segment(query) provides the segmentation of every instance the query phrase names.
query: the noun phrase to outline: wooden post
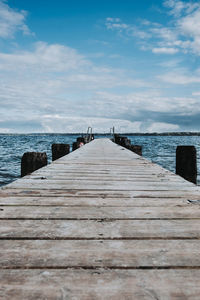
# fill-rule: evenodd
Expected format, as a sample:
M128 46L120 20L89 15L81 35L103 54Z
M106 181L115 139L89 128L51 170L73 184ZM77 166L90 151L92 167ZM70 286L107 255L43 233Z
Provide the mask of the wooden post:
M70 150L70 145L68 144L52 144L52 161L56 160L65 155L69 154Z
M21 161L21 177L25 176L42 167L47 165L47 156L45 152L44 153L38 152L27 152L23 154Z
M118 134L114 134L114 141L116 144L120 144L120 136Z
M130 145L130 147L128 149L132 151L133 152L134 152L139 155L142 156L142 146L138 145Z
M78 142L73 142L72 147L72 151L76 151L74 150L78 149Z
M195 184L197 183L197 171L196 152L196 148L193 146L178 146L176 150L176 173L185 179Z
M77 142L81 142L85 144L85 138L83 137L78 137L77 140Z
M131 145L131 141L126 137L121 137L120 145L126 148L127 148Z
M79 148L87 143L86 138L82 137L78 137L76 142L73 143L72 147L72 151L73 151Z
M127 137L126 137L115 134L114 137L115 144L116 143L119 145L124 146L122 147L129 148L131 144L130 138L129 140Z

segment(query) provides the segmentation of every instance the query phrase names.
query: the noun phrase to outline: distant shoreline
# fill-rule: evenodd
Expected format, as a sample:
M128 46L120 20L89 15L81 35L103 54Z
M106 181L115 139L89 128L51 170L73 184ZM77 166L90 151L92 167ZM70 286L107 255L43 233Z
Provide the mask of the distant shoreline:
M200 136L200 132L167 132L159 133L155 132L151 133L137 133L139 132L133 133L115 133L125 136ZM73 136L87 134L85 133L0 133L0 135L53 135L51 136L58 135L69 135ZM93 134L95 135L104 136L109 136L112 134L108 133L99 133L97 132Z

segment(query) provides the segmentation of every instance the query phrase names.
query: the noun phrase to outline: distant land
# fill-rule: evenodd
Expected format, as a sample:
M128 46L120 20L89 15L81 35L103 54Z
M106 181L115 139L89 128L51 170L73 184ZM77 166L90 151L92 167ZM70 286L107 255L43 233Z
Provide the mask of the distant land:
M121 135L138 136L200 136L200 132L168 132L160 133L155 132L151 133L124 133Z
M124 136L200 136L200 132L167 132L159 133L155 132L149 133L141 133L137 132L133 133L119 133L117 132L115 133ZM0 133L0 135L73 135L84 135L87 133L82 132L76 133ZM109 136L112 134L110 133L101 133L95 132L92 134L102 136Z

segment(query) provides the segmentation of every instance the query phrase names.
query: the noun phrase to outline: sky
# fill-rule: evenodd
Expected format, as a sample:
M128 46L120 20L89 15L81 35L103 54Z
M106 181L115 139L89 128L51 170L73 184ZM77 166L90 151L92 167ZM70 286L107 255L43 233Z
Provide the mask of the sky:
M0 0L0 133L32 133L37 132L46 133L85 132L88 126L93 127L93 132L109 132L111 127L115 126L116 132L155 132L178 131L200 131L200 1L158 0L149 1L117 0L7 0Z

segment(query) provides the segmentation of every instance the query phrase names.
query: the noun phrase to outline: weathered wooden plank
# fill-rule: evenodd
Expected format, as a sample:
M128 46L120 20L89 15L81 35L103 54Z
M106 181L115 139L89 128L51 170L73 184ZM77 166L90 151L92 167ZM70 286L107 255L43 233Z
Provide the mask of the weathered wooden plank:
M24 189L16 189L9 187L9 188L0 190L0 197L15 197L19 196L23 197L32 196L44 196L48 197L55 196L60 197L58 196L67 197L77 197L100 198L104 199L109 198L132 198L130 199L139 198L156 198L154 197L161 198L175 198L184 197L190 199L200 199L200 193L198 189L190 191L180 190L164 190L160 191L156 190L150 190L145 191L141 190L135 191L126 191L116 190L118 191L110 190L99 190L79 189L81 190L75 189L67 189L69 190L61 189L32 189L28 187Z
M6 206L12 205L35 206L33 205L40 206L62 206L60 207L67 206L88 206L123 207L146 207L144 206L151 207L157 207L162 206L166 207L170 206L186 206L186 207L195 205L200 206L200 196L196 196L192 198L192 203L187 197L173 198L134 198L128 197L130 198L115 198L105 197L107 198L101 197L71 197L53 196L49 197L41 196L37 197L37 196L33 197L23 196L9 196L5 197L0 197L0 207L5 205Z
M135 183L140 182L144 183L149 182L153 183L156 182L160 182L158 183L165 182L182 183L182 181L178 176L176 177L173 176L169 177L163 177L161 178L157 176L139 176L140 175L135 176L129 175L131 176L123 175L104 175L103 178L104 181L114 181L121 182L119 181L125 182L123 181ZM97 181L102 180L102 175L88 174L90 175L83 174L79 174L79 172L75 175L76 174L71 174L65 173L67 174L61 174L55 173L51 175L50 174L45 176L32 175L26 176L22 179L26 180L29 179L34 180L38 180L59 181L71 181L73 180L74 182L79 181Z
M89 181L87 177L80 177L74 176L74 178L57 178L57 179L53 177L49 179L48 177L42 177L28 178L17 180L16 182L12 183L12 187L16 186L20 186L21 184L25 185L40 184L45 184L48 188L49 184L57 185L64 184L69 185L73 187L73 182L76 184L83 184L87 182L93 185L98 185L98 182L101 181L101 185L105 184L107 185L111 185L111 187L114 185L120 184L124 185L129 184L130 186L131 182L133 186L136 184L143 187L143 186L147 185L147 186L151 185L155 186L155 187L160 185L163 186L177 186L177 188L181 186L183 186L183 183L179 178L176 178L176 180L166 178L155 178L155 179L150 177L150 175L148 179L144 178L134 179L136 178L128 178L124 177L120 178L121 177L115 178L113 175L113 178L102 179L102 175L101 177L94 178L90 180ZM196 187L195 185L189 182L187 182L184 184L185 187L189 187L191 189Z
M0 207L0 219L87 219L152 219L196 219L196 218L200 219L200 204L195 210L193 206L189 205L184 207L177 206L169 207L164 206L160 207L118 207L100 207L102 206L94 207L86 206L66 207L62 207L56 206L52 207L38 206L40 207L28 206L12 207L8 206Z
M124 175L137 177L145 177L149 176L160 177L172 177L181 179L183 182L183 178L173 173L169 173L169 171L165 170L164 172L160 170L159 171L161 172L156 172L150 169L145 170L145 172L139 169L138 170L133 168L131 170L127 170L126 168L117 171L117 168L111 170L107 168L103 170L95 170L97 169L92 170L92 174L97 175L108 175L112 176L117 175L123 176ZM74 174L79 175L77 174L87 175L91 175L91 170L87 170L86 168L79 169L81 168L74 169L76 168L67 169L67 167L63 167L63 168L59 166L59 167L58 171L57 168L51 169L51 165L50 164L47 169L45 168L40 169L25 177L24 178L28 177L37 176L43 176L43 174L51 175L55 175L55 171L56 169L56 174L63 175Z
M95 159L93 159L91 160L87 152L87 157L84 157L83 155L83 159L79 158L77 163L77 159L73 159L69 158L67 161L63 160L64 161L58 161L54 163L56 164L52 164L52 168L53 167L56 165L61 165L59 164L66 165L64 164L68 165L69 159L70 159L70 164L73 165L84 165L91 166L89 165L106 166L111 166L109 167L116 166L132 166L130 165L139 166L143 166L145 169L147 166L158 169L160 167L156 164L149 161L145 159L135 158L135 157L131 159L120 159L108 157L107 158L103 157L103 155L100 157L96 156Z
M41 168L47 171L47 169L54 170L59 168L61 171L64 170L79 170L83 169L87 171L95 169L97 171L105 171L110 170L108 171L113 172L117 170L115 169L119 169L119 171L133 172L137 170L137 169L142 170L147 170L147 172L164 172L165 174L169 174L170 172L165 169L163 169L159 166L151 163L139 164L135 163L135 161L129 161L129 163L125 167L123 163L117 165L107 164L98 164L93 163L89 164L88 163L82 164L79 163L79 159L75 164L68 162L60 164L53 163L47 167ZM97 160L98 162L98 157Z
M200 238L200 220L196 219L192 220L188 219L182 220L95 220L97 221L89 220L80 221L82 220L0 220L0 238L47 238L51 239L62 238L69 239L73 238L92 239L102 238L111 239L115 238L119 239L130 238L143 238L141 239L150 238Z
M115 191L122 190L128 191L127 190L135 191L140 190L146 191L144 190L161 190L159 191L166 190L182 190L199 191L197 187L190 183L186 183L183 187L183 184L178 182L172 183L174 182L133 182L131 183L127 181L103 181L105 180L98 181L94 181L80 180L82 181L68 180L69 181L61 180L54 181L50 180L36 180L28 179L24 180L22 179L16 181L12 183L12 188L16 188L25 189L27 186L32 189L66 189L64 190L71 189L85 189L87 183L87 189L93 190L111 190ZM9 188L9 186L6 187Z
M119 240L121 241L113 240L64 240L36 240L32 241L28 240L15 240L17 241L8 240L0 241L1 254L0 259L0 268L30 268L35 267L39 268L80 267L100 267L107 268L114 267L118 268L125 267L133 268L140 267L198 267L200 268L200 240Z
M160 299L164 300L175 299L200 300L200 287L199 282L200 274L200 270L189 269L179 270L174 269L168 270L107 270L103 269L91 270L75 269L59 270L43 269L41 270L1 270L0 275L1 288L0 291L0 298L5 299L13 299L17 300L28 299L47 299L51 300L58 299L77 299L86 300L90 299L105 300L113 299L117 300L126 299L132 299L137 300L146 299Z

